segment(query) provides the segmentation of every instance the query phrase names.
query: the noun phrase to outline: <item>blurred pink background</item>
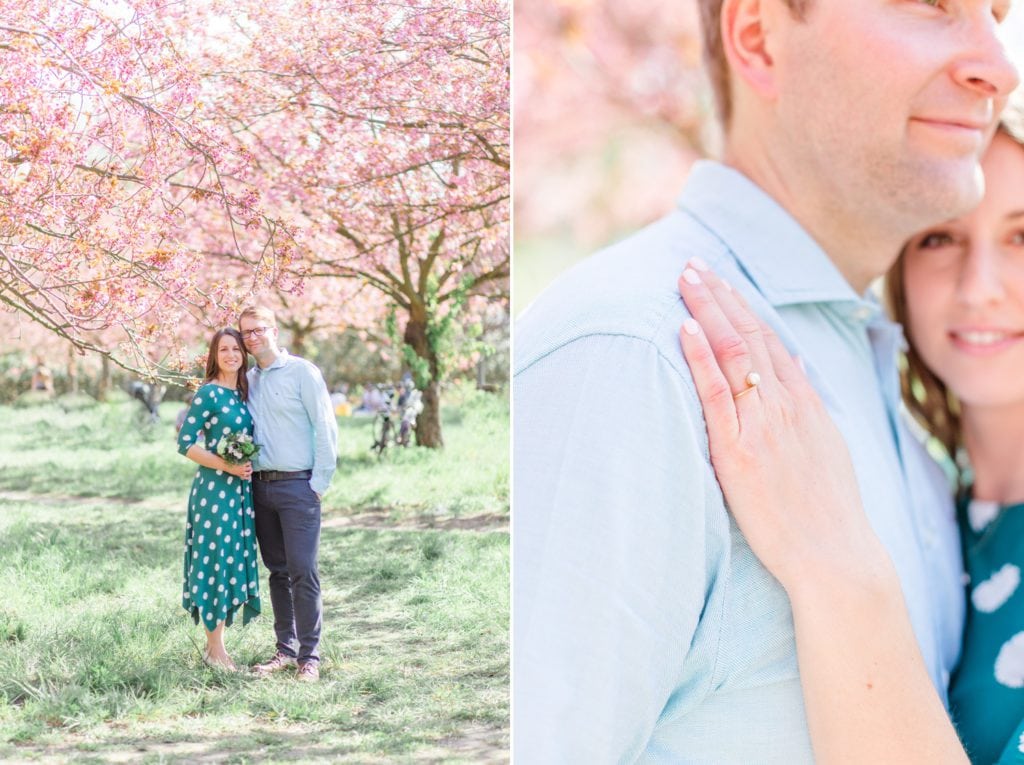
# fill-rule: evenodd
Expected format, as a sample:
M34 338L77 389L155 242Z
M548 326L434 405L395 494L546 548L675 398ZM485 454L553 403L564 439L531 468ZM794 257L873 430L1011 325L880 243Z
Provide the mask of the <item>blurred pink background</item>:
M698 10L694 0L514 0L513 143L514 214L513 311L518 315L553 278L584 256L658 218L674 204L693 159L716 154L720 141L714 121L712 98L702 72ZM1019 1L1004 25L1006 44L1024 75L1024 3Z

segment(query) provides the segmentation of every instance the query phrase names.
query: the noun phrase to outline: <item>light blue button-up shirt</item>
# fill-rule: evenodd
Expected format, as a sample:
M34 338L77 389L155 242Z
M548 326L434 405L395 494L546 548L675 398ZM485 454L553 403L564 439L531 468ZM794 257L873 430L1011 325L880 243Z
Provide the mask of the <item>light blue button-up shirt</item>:
M800 357L849 446L869 520L894 559L926 666L942 695L959 650L964 614L960 555L953 509L944 475L906 429L900 413L896 360L903 333L884 317L875 299L856 295L818 245L778 204L738 172L713 162L695 164L676 211L627 240L584 261L549 288L520 318L515 329L513 551L513 754L524 765L551 763L812 763L799 680L791 610L783 589L756 559L728 513L708 457L705 424L677 335L687 313L675 285L688 258L699 255L736 287Z
M276 360L266 368L252 367L247 374L249 385L249 406L255 421L255 442L261 447L254 462L254 470L298 471L312 469L311 488L321 496L326 492L336 467L338 431L337 423L323 376L317 367L307 360L293 356L282 350Z

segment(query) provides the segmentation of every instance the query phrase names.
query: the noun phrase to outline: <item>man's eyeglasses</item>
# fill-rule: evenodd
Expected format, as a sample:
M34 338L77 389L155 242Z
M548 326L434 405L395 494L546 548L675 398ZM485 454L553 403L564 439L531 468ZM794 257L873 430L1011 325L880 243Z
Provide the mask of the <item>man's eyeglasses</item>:
M265 335L267 331L272 328L266 326L262 326L240 332L243 339L248 339L252 337L261 337Z

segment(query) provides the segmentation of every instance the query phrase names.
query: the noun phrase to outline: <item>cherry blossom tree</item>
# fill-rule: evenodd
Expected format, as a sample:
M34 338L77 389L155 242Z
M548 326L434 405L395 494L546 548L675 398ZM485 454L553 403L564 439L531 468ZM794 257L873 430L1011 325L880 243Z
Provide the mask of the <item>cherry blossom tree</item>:
M497 0L442 3L413 0L401 4L308 2L250 5L242 11L224 4L219 11L231 20L230 43L207 48L211 82L217 84L216 118L229 125L260 171L267 202L302 223L304 248L303 273L310 283L323 279L353 280L377 292L380 309L400 311L400 338L404 357L424 391L425 410L417 426L417 443L440 447L440 385L447 372L442 349L446 334L464 314L473 296L507 295L509 268L509 115L508 4ZM351 315L349 321L358 326L366 317Z
M0 1L0 302L76 345L146 369L192 366L184 328L225 324L254 295L279 308L285 325L298 340L332 327L372 327L393 318L404 357L426 391L418 442L440 446L439 395L450 357L451 336L479 298L507 298L509 190L509 4L498 0L456 2L350 3L298 0L275 3L216 0L63 0L52 6L40 0ZM122 335L116 349L94 339L113 328Z
M150 0L117 3L28 0L2 0L0 18L0 305L26 317L82 350L93 351L146 372L179 369L186 361L174 332L183 313L191 310L219 323L246 292L273 285L295 256L295 245L288 224L262 211L259 193L243 180L251 161L222 125L198 119L201 74L171 32L180 28L184 5ZM197 215L219 218L235 251L256 247L261 255L246 284L219 284L203 278L204 254L189 244L190 219ZM116 327L121 342L99 345L94 337Z
M698 7L695 1L635 0L626 4L609 0L516 0L515 73L515 151L516 308L518 312L555 273L625 231L646 224L671 208L690 163L716 148L711 95L702 73Z

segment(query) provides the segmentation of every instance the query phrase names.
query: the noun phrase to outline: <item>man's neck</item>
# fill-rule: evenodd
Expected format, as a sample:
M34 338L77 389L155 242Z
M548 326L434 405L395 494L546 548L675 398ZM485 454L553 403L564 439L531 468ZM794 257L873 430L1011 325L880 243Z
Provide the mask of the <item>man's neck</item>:
M1024 453L1020 448L1020 434L1024 428L1024 402L999 407L966 407L963 413L963 435L974 473L974 496L980 499L995 501L1005 505L1024 502Z
M882 221L863 214L857 219L857 211L872 209L868 206L852 206L841 193L831 191L825 183L787 172L773 162L770 154L764 153L756 160L727 152L724 162L742 173L784 208L817 243L857 294L862 295L876 278L884 274L895 261L904 242L914 232L905 230L887 231Z
M280 349L269 349L269 348L261 354L255 357L258 366L262 369L264 369L270 366L278 359L281 354Z

